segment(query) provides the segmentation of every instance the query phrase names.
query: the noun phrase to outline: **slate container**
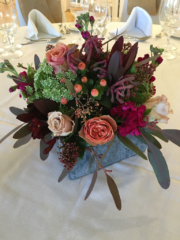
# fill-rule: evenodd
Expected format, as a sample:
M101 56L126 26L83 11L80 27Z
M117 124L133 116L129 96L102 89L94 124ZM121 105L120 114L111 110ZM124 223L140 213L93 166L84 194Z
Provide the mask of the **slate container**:
M119 141L117 137L116 137L106 156L103 161L102 165L104 168L115 163L136 155L136 154ZM95 169L95 162L94 157L92 153L88 151L86 151L84 155L84 156L83 160L79 159L76 164L75 166L68 175L70 180L74 180L86 175L93 173ZM146 145L141 142L136 138L130 135L127 137L143 152L145 152L147 145ZM99 145L95 147L94 148L98 155L100 154L104 154L107 148L108 144L108 143L104 145ZM56 149L57 153L59 151L58 146L60 146L60 139L59 139L56 144Z

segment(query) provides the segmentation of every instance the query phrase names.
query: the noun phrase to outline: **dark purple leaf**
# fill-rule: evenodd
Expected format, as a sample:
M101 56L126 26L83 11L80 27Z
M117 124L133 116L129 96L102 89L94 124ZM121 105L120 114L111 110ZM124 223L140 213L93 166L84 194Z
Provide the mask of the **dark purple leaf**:
M59 178L58 177L58 182L61 182L67 175L71 170L66 170L68 169L64 168Z
M94 172L91 183L88 190L84 199L85 200L88 198L92 191L94 187L95 183L97 179L97 168Z
M120 66L117 72L116 77L116 81L118 81L120 77L122 77L124 74L124 67L122 66Z
M180 130L172 129L168 129L166 130L162 130L163 135L167 138L172 142L178 146L180 147Z
M21 114L17 116L17 119L23 122L29 122L30 121L37 116L37 113L31 112L33 113L27 113Z
M110 59L111 57L115 51L117 51L121 53L123 47L124 39L122 35L120 38L119 36L119 38L115 43L112 48L110 55Z
M22 147L21 146L26 144L27 143L31 140L31 134L28 135L23 138L19 139L18 139L15 143L13 147L16 148Z
M133 64L137 54L137 49L133 50L135 51L132 51L130 56L129 57L125 66L124 72L126 73L131 67Z
M136 42L130 49L126 55L124 55L124 59L123 66L125 67L130 57L132 59L130 60L134 62L135 59L137 54L138 46L138 42ZM134 51L135 51L136 54L134 58L134 53L133 55L133 59L132 57L132 56L131 56Z
M48 99L45 99L43 100L49 110L49 112L53 111L57 111L59 107L59 104L56 102L52 100Z
M16 127L7 134L1 139L0 138L0 143L1 143L12 134L17 131L20 127L22 127L24 123L22 124L17 127Z
M48 115L49 111L49 110L44 100L37 100L39 99L33 101L33 102L35 106L40 112L46 116Z
M170 185L170 179L168 167L164 157L159 149L151 143L150 142L146 142L148 143L148 157L151 164L154 170L156 176L159 183L162 188L167 189Z
M120 52L116 51L112 54L112 56L109 62L108 69L108 77L111 76L113 77L113 82L115 81L117 72L119 67L119 53Z
M34 57L34 61L35 69L38 70L40 62L40 59L39 58L35 53Z
M17 116L20 114L26 113L23 111L23 110L15 107L11 107L9 108L12 113Z
M24 137L30 134L31 132L29 129L29 124L27 124L25 125L16 132L13 136L14 139L19 139Z
M121 201L118 189L116 184L112 178L107 174L106 174L108 186L113 197L115 203L118 210L121 210Z

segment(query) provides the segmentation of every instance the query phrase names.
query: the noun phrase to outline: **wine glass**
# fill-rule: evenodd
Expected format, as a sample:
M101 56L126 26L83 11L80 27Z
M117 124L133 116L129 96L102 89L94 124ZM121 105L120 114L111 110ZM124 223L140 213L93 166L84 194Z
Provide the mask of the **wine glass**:
M14 37L17 32L18 26L15 10L13 5L12 0L8 0L4 3L0 2L0 26L1 26L0 30L6 37L7 35L7 39L10 46L9 52L5 52L0 55L1 58L4 59L16 59L22 56L24 54L20 51L15 50L14 43Z
M180 0L162 0L160 7L160 13L159 15L160 23L163 29L166 33L168 37L167 38L167 44L163 46L164 50L163 54L163 58L166 60L174 59L176 57L171 50L172 49L170 43L170 38L172 35L174 33L180 29Z
M107 1L108 0L92 0L93 2L93 15L95 19L94 29L98 29L100 31L102 30L102 26L101 25L105 20L107 13L108 8Z
M78 16L83 13L83 14L89 11L89 6L90 0L70 0L70 10L73 15L74 15L75 19L76 22ZM82 39L81 35L79 31L79 37L77 40L71 41L74 43L78 43L76 42L82 43L84 42L83 37Z
M105 33L106 35L107 29L111 21L111 9L110 4L107 4L107 13L105 18L101 24L99 25L98 29L100 33L100 36L98 37L104 37Z

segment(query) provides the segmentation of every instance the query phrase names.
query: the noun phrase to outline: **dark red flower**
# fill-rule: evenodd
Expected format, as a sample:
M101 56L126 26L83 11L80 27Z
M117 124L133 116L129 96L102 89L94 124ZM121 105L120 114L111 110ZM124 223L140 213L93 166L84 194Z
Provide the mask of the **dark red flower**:
M120 105L120 104L112 109L111 110L111 115L116 115L120 118L125 120L124 121L118 128L118 131L121 136L124 137L128 135L129 134L133 136L135 135L137 136L141 134L140 129L142 127L146 127L144 126L148 123L145 121L144 120L143 113L145 112L146 108L143 104L139 107L135 106L135 103L133 102L127 102L125 103Z
M32 118L32 122L33 123L29 124L29 129L32 133L32 138L35 139L43 139L45 135L49 132L51 131L48 131L48 126L46 122L43 122L39 120L36 118L34 118L33 120Z
M163 58L160 56L156 59L156 63L161 64L163 62Z

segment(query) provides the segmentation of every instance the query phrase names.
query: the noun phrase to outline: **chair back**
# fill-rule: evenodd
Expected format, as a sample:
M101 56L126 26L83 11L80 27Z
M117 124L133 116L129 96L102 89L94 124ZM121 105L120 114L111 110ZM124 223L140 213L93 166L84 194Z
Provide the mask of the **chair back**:
M19 20L19 24L20 26L27 25L28 20L28 16L29 12L33 9L37 9L38 10L52 23L66 22L65 21L65 14L62 7L62 1L64 0L15 0L17 11L18 16Z
M154 25L155 24L159 24L159 17L158 15L159 7L161 0L120 0L120 14L121 20L122 22L126 22L131 12L134 7L138 6L144 9L148 12L152 19Z

